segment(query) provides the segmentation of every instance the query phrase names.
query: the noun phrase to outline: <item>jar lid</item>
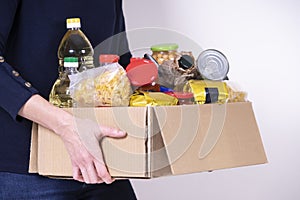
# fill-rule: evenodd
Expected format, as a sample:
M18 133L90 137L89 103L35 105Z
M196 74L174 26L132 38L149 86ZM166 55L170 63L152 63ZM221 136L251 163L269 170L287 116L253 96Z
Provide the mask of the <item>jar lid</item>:
M102 63L114 63L119 61L119 56L114 54L103 54L99 55L99 62Z
M194 97L193 93L189 92L174 92L174 96L177 98L182 99L189 99Z
M151 50L154 51L168 51L177 50L178 48L178 44L174 43L167 43L163 44L159 44L151 46Z
M130 63L126 68L127 76L129 79L132 85L137 86L141 86L153 83L157 79L158 75L158 69L156 65L151 61L146 59L136 58L132 58Z
M186 70L187 69L191 68L194 64L194 60L191 56L187 55L182 55L178 61L179 67Z

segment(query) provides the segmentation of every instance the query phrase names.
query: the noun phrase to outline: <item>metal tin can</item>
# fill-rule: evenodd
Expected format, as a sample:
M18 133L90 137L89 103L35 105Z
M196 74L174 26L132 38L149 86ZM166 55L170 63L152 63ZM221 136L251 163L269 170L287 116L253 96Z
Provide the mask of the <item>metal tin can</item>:
M202 52L201 52L197 60L197 68L203 79L210 80L219 81L228 79L227 76L229 69L229 64L227 59L224 54L217 50L213 49L208 49Z

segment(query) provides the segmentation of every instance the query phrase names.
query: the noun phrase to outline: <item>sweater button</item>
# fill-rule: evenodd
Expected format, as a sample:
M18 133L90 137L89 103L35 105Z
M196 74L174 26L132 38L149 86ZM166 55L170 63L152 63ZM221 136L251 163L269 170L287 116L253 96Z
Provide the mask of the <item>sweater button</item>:
M17 71L13 70L12 73L14 76L18 77L19 75L19 73Z
M31 83L27 82L25 82L25 86L29 88L30 86L31 88Z

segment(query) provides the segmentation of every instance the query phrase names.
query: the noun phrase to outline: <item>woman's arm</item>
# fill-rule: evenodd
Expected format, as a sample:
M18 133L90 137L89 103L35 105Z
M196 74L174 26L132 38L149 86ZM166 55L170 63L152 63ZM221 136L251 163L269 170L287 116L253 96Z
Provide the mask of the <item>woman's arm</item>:
M108 172L105 164L103 160L101 149L99 145L99 141L103 136L116 137L124 137L125 133L116 129L97 125L91 123L87 125L87 121L84 121L80 124L82 120L74 118L72 115L65 111L52 105L47 101L38 95L33 95L24 105L19 111L19 115L35 122L53 131L61 137L71 158L73 170L73 178L76 180L88 183L111 183L113 180ZM93 135L94 137L89 136L89 142L84 141L82 138L82 130L89 135ZM85 146L91 144L90 140L95 140L91 143L97 144L92 147L94 149L92 152L88 150L90 146ZM85 128L78 128L83 126Z

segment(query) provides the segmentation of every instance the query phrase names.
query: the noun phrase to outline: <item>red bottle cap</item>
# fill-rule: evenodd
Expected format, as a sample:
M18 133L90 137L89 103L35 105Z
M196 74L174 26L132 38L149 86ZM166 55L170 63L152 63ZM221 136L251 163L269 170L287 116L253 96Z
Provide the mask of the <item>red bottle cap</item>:
M114 63L119 61L119 56L114 54L103 54L99 55L99 62L102 63Z

